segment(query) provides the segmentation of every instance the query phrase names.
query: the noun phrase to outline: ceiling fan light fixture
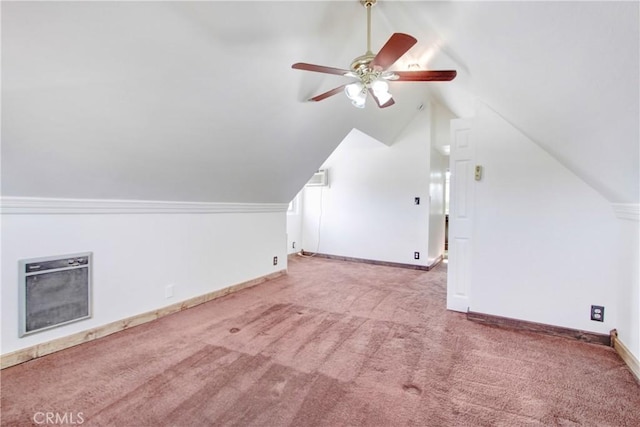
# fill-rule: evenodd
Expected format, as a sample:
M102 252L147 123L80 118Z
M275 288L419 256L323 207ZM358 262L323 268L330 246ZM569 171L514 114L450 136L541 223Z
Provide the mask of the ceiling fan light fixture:
M371 84L371 88L376 95L377 96L386 92L388 92L389 88L389 84L384 80L380 78L374 80Z
M371 90L379 105L385 105L390 99L391 101L392 96L389 92L389 85L383 77L379 76L370 83Z
M417 41L414 37L403 33L394 33L376 54L371 51L371 7L376 4L377 0L358 0L366 9L367 15L367 50L364 54L354 59L349 70L300 62L292 65L294 69L337 75L358 79L359 81L349 84L340 86L309 99L311 101L319 101L335 95L344 90L347 97L351 100L353 105L359 108L364 108L368 93L372 95L379 108L386 108L396 103L389 92L388 81L418 82L441 81L452 81L457 75L456 70L443 70L421 71L414 67L420 67L417 63L410 64L411 71L392 71L388 69L402 57Z
M349 99L354 100L359 97L364 90L365 89L364 85L360 82L354 82L356 83L352 83L345 86L345 93Z
M364 108L366 103L367 91L366 85L361 82L355 82L345 86L345 93L355 107L360 108Z
M365 108L366 100L366 96L362 96L364 97L354 99L353 98L352 103L355 107L360 108Z

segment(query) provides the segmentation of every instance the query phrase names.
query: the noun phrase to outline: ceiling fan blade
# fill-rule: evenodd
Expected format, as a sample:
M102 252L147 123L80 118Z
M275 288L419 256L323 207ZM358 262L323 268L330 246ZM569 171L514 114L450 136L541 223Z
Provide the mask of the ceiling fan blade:
M325 99L329 97L344 91L344 89L346 85L343 85L321 94L309 99L309 101L320 101Z
M347 76L351 74L352 72L348 70L340 69L336 68L317 65L305 63L296 63L292 65L292 69L297 69L301 70L312 71L322 73L340 75Z
M369 92L372 97L375 101L379 108L385 108L395 104L395 100L394 102L393 98L390 98L385 104L381 105L378 99L375 95L372 89L369 89Z
M397 78L393 77L389 80L396 81L451 81L456 77L457 73L455 70L436 70L432 71L426 70L421 71L396 71L392 72L397 76Z
M414 37L403 33L394 33L378 53L372 61L370 67L379 70L386 70L411 48L417 41Z

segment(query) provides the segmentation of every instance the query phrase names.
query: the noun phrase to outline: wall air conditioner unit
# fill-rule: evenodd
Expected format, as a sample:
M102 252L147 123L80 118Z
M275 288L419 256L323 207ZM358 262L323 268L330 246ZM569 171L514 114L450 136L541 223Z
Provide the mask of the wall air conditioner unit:
M328 184L328 175L327 170L318 170L311 178L306 185L307 186L327 186Z

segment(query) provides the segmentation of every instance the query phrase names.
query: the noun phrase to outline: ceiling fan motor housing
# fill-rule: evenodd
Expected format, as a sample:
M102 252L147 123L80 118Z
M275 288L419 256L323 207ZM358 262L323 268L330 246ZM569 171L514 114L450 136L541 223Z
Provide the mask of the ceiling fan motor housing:
M369 69L369 65L376 56L371 52L367 52L367 53L358 57L353 60L351 64L351 68L354 72L358 73L365 72L365 68Z

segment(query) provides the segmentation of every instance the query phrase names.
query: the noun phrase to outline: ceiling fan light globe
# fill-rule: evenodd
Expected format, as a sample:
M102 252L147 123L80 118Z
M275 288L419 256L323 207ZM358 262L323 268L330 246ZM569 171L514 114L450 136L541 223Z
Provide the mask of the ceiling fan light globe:
M376 95L384 93L388 93L389 85L385 80L379 78L379 79L374 80L371 84L371 88Z
M366 100L366 98L362 99L359 98L357 99L352 100L352 103L355 107L360 108L365 108Z
M361 82L356 82L345 86L345 93L349 99L354 100L358 97L363 90L364 86Z

